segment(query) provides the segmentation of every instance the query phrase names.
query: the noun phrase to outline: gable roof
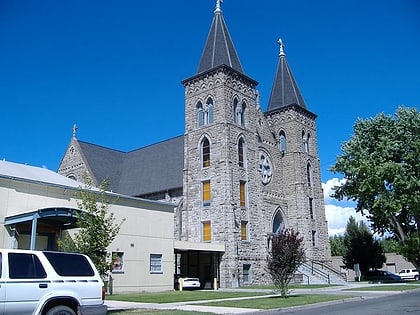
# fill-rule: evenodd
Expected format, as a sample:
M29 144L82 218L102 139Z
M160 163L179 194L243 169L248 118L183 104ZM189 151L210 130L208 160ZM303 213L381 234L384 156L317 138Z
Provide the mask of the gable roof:
M279 40L280 48L279 60L278 62L275 79L273 85L269 101L268 106L267 112L270 112L287 107L292 105L302 107L300 108L306 109L306 105L295 79L289 66L285 56L283 44L281 40Z
M222 14L222 11L220 7L220 1L217 1L217 3L209 33L207 39L198 68L197 74L204 72L221 65L226 65L243 74L243 70L237 53Z
M96 179L99 183L107 178L110 180L108 189L114 192L130 196L139 196L183 187L184 140L183 135L128 152L119 151L101 146L78 140L80 147L88 165Z

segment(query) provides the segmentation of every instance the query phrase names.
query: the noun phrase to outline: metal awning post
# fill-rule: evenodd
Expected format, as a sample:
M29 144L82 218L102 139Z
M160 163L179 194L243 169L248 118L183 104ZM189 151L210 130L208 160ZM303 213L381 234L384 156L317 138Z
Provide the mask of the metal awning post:
M37 227L37 221L39 217L39 215L38 213L34 213L32 217L32 227L31 232L30 249L33 250L34 250L36 245L36 241Z

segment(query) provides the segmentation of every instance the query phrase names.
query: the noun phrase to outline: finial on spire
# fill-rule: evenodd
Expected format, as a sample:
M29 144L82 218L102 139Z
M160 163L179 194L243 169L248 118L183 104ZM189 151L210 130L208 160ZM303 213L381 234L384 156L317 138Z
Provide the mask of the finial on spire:
M278 41L278 43L280 47L279 57L280 56L285 56L284 47L284 45L282 40L281 37Z
M221 8L221 3L224 1L222 0L216 0L216 6L215 13L217 13L222 11Z
M78 128L76 124L74 124L73 127L73 135L74 139L76 136L76 132Z

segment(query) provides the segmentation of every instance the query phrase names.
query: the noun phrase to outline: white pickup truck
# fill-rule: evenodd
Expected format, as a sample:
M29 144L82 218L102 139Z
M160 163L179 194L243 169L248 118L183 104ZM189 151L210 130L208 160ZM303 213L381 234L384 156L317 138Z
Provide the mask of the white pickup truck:
M80 254L59 252L0 249L0 314L15 315L103 315L107 313L107 308L104 303L102 294L103 282L95 267L89 257Z
M397 274L404 280L419 280L419 272L415 269L403 269Z

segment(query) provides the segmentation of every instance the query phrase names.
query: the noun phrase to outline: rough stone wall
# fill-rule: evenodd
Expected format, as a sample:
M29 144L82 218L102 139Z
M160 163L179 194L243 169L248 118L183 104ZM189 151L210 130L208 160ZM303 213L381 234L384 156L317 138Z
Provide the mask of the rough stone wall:
M64 155L57 172L62 175L76 180L80 182L84 182L84 176L87 175L93 180L93 183L96 187L98 184L92 173L89 169L85 162L77 140L75 137L73 137Z
M182 234L181 239L194 242L202 242L202 222L211 222L211 242L225 244L225 252L222 257L220 268L220 283L222 287L234 287L243 284L243 264L250 264L252 269L252 277L262 281L265 274L266 240L266 230L261 211L261 191L258 168L257 138L255 134L258 117L263 117L256 103L254 83L233 72L226 68L222 68L192 80L186 83L186 115L184 192L185 200L182 216ZM196 103L200 100L204 103L208 96L212 96L214 103L214 122L198 128ZM203 168L201 162L200 142L203 136L207 137L211 144L211 165ZM246 103L245 127L235 123L233 105L235 97L239 104ZM202 206L201 184L203 180L210 180L212 197L210 206ZM245 166L239 166L238 151L238 142L241 137L245 143ZM246 189L246 207L240 207L240 182L244 182ZM247 222L247 240L241 240L241 222Z

